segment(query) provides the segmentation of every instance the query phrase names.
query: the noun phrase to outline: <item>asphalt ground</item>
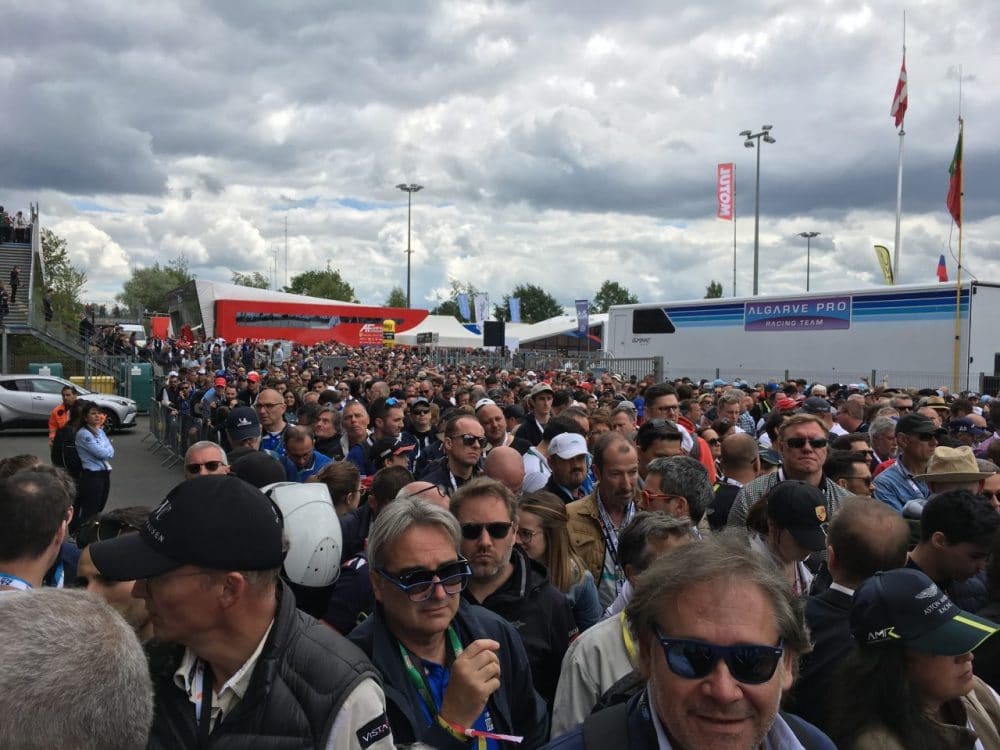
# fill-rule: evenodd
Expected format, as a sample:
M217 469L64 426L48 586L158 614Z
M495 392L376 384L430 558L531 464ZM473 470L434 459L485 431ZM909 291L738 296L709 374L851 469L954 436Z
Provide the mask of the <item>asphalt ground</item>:
M106 509L110 509L138 505L154 507L163 499L169 490L184 479L180 462L169 468L161 464L168 455L164 449L154 452L152 438L148 436L148 417L139 414L135 427L117 432L110 437L116 450L112 465L110 494ZM0 430L0 459L26 453L37 455L46 463L50 463L47 430Z

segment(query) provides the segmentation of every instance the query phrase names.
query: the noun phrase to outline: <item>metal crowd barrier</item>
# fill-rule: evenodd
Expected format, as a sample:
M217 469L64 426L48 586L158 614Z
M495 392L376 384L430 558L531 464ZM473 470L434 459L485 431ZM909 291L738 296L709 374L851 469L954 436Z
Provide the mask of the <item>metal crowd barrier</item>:
M166 455L160 464L164 466L173 466L182 461L189 446L198 441L207 440L218 442L220 438L219 431L207 421L194 415L180 415L171 408L154 399L150 402L149 417L149 434L142 440L151 439L149 450L154 453L165 451Z

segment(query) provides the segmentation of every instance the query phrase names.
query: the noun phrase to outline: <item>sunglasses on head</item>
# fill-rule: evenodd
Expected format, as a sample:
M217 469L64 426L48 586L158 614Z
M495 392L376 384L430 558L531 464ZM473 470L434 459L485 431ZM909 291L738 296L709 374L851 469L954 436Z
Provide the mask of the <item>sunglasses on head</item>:
M724 661L732 677L741 683L755 685L764 683L772 678L785 651L781 642L776 646L745 644L722 646L697 640L665 637L654 623L653 629L661 645L669 668L674 674L687 679L700 679L712 674L720 658Z
M96 542L117 538L124 533L136 532L140 530L137 526L120 521L95 518L84 523L77 530L74 536L77 546L82 549Z
M478 540L481 536L484 528L492 539L502 539L506 537L510 530L513 524L510 522L496 522L494 523L470 523L461 525L462 535L464 539L472 541Z
M813 438L809 439L802 437L794 437L792 438L788 438L785 442L788 447L795 449L802 449L808 443L813 449L817 450L828 447L829 440L825 438Z
M383 569L378 570L379 574L405 593L413 603L424 601L431 597L436 586L440 585L449 596L453 596L464 590L471 576L471 569L464 557L445 564L434 570L419 568L406 571L398 575L394 575Z
M222 461L214 460L216 461L208 461L201 463L197 463L185 464L185 470L190 474L199 474L202 468L206 469L209 473L217 471L223 464Z
M458 435L448 436L453 440L460 439L463 445L467 447L471 447L477 445L481 448L485 447L487 441L484 436L478 436L470 434L464 434L462 435Z

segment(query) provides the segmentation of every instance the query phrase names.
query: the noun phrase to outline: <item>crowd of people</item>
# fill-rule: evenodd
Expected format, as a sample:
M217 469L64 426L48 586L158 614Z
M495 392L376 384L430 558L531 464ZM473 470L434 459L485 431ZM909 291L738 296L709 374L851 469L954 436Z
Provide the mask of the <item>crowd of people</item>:
M171 368L156 396L162 408L199 427L183 458L183 480L157 505L104 511L109 453L97 417L69 393L51 422L52 466L30 456L0 462L0 509L11 522L0 528L0 611L0 635L14 652L9 680L0 677L0 716L19 705L17 722L0 722L2 746L142 747L248 746L285 747L585 748L615 743L631 748L1000 748L1000 549L1000 410L988 396L797 381L759 383L628 378L614 373L510 370L464 365L436 366L420 352L217 343L160 346L156 358ZM80 679L108 696L101 724L76 721L57 697ZM74 619L72 654L53 650L51 634L61 616ZM45 649L50 685L29 685L27 655ZM109 606L129 628L107 638ZM123 684L130 698L125 716L113 697ZM100 641L101 661L86 653Z

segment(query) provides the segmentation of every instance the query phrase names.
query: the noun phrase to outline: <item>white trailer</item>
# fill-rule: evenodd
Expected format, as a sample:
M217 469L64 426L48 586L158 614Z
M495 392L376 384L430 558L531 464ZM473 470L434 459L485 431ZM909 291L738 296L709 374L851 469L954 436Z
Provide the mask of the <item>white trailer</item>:
M1000 374L1000 284L973 281L961 284L912 285L827 292L612 306L605 332L605 348L615 357L662 357L666 377L742 379L753 382L800 377L819 382L889 384L898 386L939 387L994 390L985 378ZM956 301L960 298L959 363L954 368Z

